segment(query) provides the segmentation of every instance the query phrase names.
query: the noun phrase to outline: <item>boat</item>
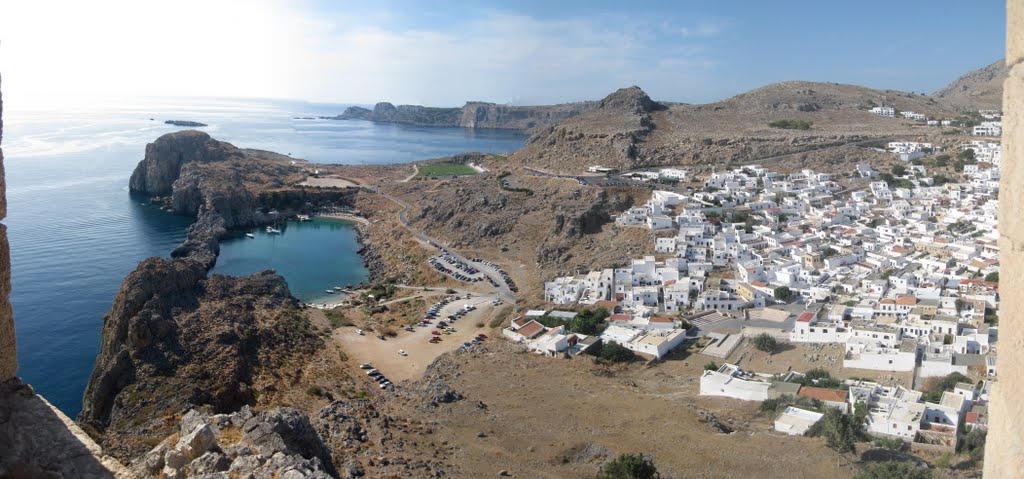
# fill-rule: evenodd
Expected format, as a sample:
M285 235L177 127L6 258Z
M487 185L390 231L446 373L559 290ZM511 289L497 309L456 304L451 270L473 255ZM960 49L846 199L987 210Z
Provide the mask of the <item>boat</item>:
M337 292L333 289L326 289L325 292L330 294L334 294Z
M274 228L271 226L267 226L266 228L266 232L269 234L279 234L282 232L278 229Z
M246 237L254 239L255 237L256 236L252 233L246 233Z
M305 215L301 214L299 215L297 215L297 217L300 222L303 221L311 221L311 219L309 215Z

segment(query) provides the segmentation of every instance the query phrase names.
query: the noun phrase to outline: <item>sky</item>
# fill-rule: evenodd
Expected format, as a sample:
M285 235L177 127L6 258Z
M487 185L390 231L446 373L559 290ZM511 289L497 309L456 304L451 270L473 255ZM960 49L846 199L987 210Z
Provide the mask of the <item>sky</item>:
M930 94L964 73L1003 58L1005 46L1005 4L1002 0L810 1L557 1L462 1L376 0L372 2L313 0L160 0L0 0L0 72L5 103L15 107L100 103L115 98L143 96L246 97L366 104L385 102L457 107L470 100L523 105L598 99L623 86L638 85L658 100L700 103L715 101L770 83L789 80L831 81Z

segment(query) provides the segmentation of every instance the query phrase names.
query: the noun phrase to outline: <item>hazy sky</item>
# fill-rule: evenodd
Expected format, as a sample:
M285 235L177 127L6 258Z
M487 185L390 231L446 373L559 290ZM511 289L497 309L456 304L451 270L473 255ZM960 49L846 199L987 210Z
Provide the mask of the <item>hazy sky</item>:
M952 1L673 1L463 1L437 2L376 0L372 2L326 1L108 0L0 0L0 65L5 99L11 106L98 102L110 96L219 96L281 98L352 103L394 102L449 106L473 99L526 105L598 98L620 87L637 84L658 100L712 102L771 82L796 79L850 83L920 92L933 92L962 73L1002 58L1005 44L1005 4L1002 0Z

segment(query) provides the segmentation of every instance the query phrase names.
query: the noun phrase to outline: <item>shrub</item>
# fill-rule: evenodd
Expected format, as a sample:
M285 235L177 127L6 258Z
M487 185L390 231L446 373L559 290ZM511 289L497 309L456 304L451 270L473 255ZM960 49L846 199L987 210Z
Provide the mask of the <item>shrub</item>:
M788 301L792 299L793 293L791 289L786 286L781 286L775 288L773 292L775 298L781 301Z
M774 128L808 130L813 124L813 122L802 120L782 119L784 120L777 120L769 122L767 126Z
M767 333L762 333L752 338L752 343L757 350L769 353L774 353L778 347L778 341L773 337Z
M339 308L333 308L335 309L325 310L324 313L330 324L332 329L336 329L343 326L352 326L354 323L344 315L344 312Z
M856 479L931 479L933 476L930 470L924 467L919 467L914 464L909 462L887 461L866 466L856 475Z
M823 418L808 430L804 435L813 436L824 436L828 447L840 453L855 453L855 443L861 436L859 421L835 408L826 408Z
M984 278L985 281L990 282L999 282L999 273L997 272L994 272L987 274Z
M652 459L640 454L623 454L603 465L596 479L657 479L661 477L656 468Z
M615 342L606 342L602 348L599 357L600 360L616 363L633 361L635 358L634 352Z
M908 444L900 439L894 438L885 438L879 437L872 440L872 444L877 447L892 450L898 452L908 450Z
M720 366L716 364L716 363L712 361L704 365L704 370L716 371L718 370Z

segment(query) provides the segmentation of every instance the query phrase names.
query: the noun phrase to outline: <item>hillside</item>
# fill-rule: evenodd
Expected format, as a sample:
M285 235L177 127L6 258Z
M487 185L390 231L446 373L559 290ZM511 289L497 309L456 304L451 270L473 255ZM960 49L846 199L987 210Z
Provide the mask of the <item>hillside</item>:
M935 92L932 96L960 111L964 112L985 109L1001 110L1002 104L1003 84L1008 74L1008 69L1003 58L985 67L968 72L945 87Z
M627 170L644 167L674 165L708 168L715 163L754 162L782 155L894 136L938 135L940 130L901 118L882 118L867 111L870 107L883 104L895 106L899 110L923 113L932 118L951 118L959 115L955 110L930 97L891 90L879 90L852 85L793 81L768 85L719 102L697 105L655 103L638 87L619 90L603 100L599 107L553 126L537 131L525 147L509 157L517 163L556 172L579 174L589 165L603 165ZM807 130L771 128L767 125L774 120L802 120L813 123Z
M527 130L553 124L580 114L595 107L595 102L583 102L541 106L513 106L482 102L468 102L461 108L444 108L413 105L403 105L395 106L387 102L376 103L372 110L355 106L347 108L342 114L328 119L345 120L353 119L420 126L478 128L489 129L506 129Z

